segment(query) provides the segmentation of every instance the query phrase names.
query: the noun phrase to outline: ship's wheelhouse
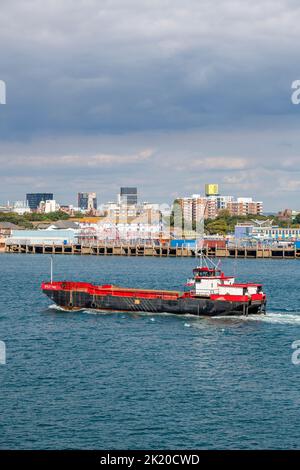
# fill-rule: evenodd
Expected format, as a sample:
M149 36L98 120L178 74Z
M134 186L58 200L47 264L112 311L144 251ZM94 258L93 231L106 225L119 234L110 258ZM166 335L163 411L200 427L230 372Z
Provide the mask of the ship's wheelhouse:
M230 283L230 284L234 283L234 278L224 276L224 274L221 270L214 266L210 267L204 266L206 267L198 267L193 270L194 277L193 280L194 290L196 295L199 296L209 297L212 294L217 294L219 291L219 285L225 282Z
M240 299L244 301L259 301L263 295L261 284L247 283L236 283L234 277L230 276L225 276L223 272L214 265L207 265L205 266L197 267L193 269L193 278L188 280L186 285L191 288L190 295L198 297L222 300L231 300L236 301Z
M193 272L195 279L198 278L218 277L220 277L224 276L224 273L220 270L218 268L212 267L214 268L204 267L197 267L193 269Z

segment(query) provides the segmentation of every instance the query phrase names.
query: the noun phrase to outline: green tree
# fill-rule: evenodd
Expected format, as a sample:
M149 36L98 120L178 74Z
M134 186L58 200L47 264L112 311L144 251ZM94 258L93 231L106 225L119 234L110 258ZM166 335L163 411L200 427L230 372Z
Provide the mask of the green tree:
M293 220L293 224L300 224L300 213L298 213Z
M218 218L214 220L208 222L206 226L206 230L209 234L213 235L217 234L221 234L225 235L226 234L228 230L228 226L226 220L222 218Z

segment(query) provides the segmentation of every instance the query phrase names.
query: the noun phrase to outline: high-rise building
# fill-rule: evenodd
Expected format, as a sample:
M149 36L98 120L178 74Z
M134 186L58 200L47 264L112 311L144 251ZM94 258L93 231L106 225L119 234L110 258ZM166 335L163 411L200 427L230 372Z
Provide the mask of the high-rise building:
M36 210L39 206L42 201L51 200L53 200L53 193L27 193L26 196L26 200L27 204L31 210Z
M217 195L219 196L215 196L218 211L221 210L223 210L227 208L228 203L232 202L234 200L233 196L225 196Z
M88 211L97 210L97 197L95 192L86 192L84 193L78 193L78 207L80 210L84 210Z
M260 201L253 201L252 198L245 198L239 197L236 201L232 201L228 203L226 209L229 211L230 215L236 216L259 215L263 214L263 203Z
M218 194L215 195L203 196L195 194L194 195L177 199L177 202L180 206L183 220L187 222L199 223L204 219L213 219L217 217L222 210L227 210L231 216L263 215L263 203L260 201L254 201L249 197L239 197L235 200L233 196L222 196Z
M216 217L217 213L217 203L216 199L212 199L199 195L195 194L190 197L181 198L177 199L177 203L178 203L181 209L182 213L182 217L185 222L192 222L196 223L200 222L204 219L212 219Z
M119 202L120 204L129 205L136 205L138 200L137 197L137 188L135 187L121 187L120 190L119 198Z
M184 197L182 198L178 198L176 201L180 208L180 213L175 209L177 215L179 215L181 221L181 217L185 222L192 222L193 218L193 198L191 197Z
M201 221L203 219L214 219L217 215L218 212L217 201L215 198L206 197L202 197L194 200L195 211L194 212L194 221L197 222Z

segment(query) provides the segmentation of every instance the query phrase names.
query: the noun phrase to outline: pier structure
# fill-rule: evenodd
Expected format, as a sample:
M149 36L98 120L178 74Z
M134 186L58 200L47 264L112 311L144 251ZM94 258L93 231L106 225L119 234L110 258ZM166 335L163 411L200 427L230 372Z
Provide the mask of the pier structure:
M197 249L186 246L178 246L174 247L169 244L153 244L121 243L117 242L109 243L101 242L94 244L63 244L47 243L31 244L24 241L14 242L7 240L5 246L5 253L44 254L86 255L107 256L141 256L164 257L197 257ZM202 253L209 257L223 258L284 259L300 258L300 248L292 246L284 247L278 247L273 245L267 246L256 245L250 246L229 245L221 248L217 246L203 246Z

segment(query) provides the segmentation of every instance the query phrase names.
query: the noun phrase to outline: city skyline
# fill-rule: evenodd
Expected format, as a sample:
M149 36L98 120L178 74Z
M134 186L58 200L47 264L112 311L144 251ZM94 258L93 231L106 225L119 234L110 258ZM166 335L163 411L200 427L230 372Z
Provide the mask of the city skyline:
M298 43L300 36L300 0L0 0L0 217L1 301L0 332L1 400L0 463L38 462L117 465L133 469L141 465L202 465L234 458L276 461L290 458L286 451L300 449L299 429L300 329L300 75Z
M217 182L205 183L203 188L197 188L201 191L191 194L182 194L174 199L168 204L162 201L158 203L150 200L146 201L140 193L138 187L120 187L118 193L111 198L106 200L99 200L99 195L96 191L76 192L76 203L73 201L60 201L53 192L42 192L26 193L25 198L18 200L7 201L7 207L22 203L33 209L37 209L41 201L53 200L60 204L81 209L97 209L110 203L124 205L138 205L146 203L151 205L173 205L175 201L194 198L199 198L204 199L209 198L214 199L216 198L220 200L218 205L222 199L221 205L228 202L239 202L239 200L249 200L253 201L253 195L242 196L235 194L224 194ZM263 201L259 201L254 203L263 205ZM218 206L219 210L225 207ZM0 205L5 206L1 200Z
M26 192L51 189L60 201L67 200L80 188L87 191L90 186L107 200L121 186L139 185L147 199L167 202L183 194L193 193L208 180L218 180L225 192L247 196L248 192L264 202L266 212L289 206L298 210L300 146L298 135L300 108L291 102L292 83L299 78L297 60L297 31L300 13L295 0L280 0L271 8L267 0L250 3L218 1L218 16L212 3L189 0L183 5L179 0L156 2L131 0L126 6L119 0L100 4L95 0L81 1L80 20L90 26L87 34L70 26L78 21L78 13L68 2L35 4L34 17L27 5L12 0L0 6L6 27L0 28L1 60L1 78L6 84L6 104L0 107L0 152L1 174L0 200L21 199ZM272 8L272 21L265 22L266 13Z

